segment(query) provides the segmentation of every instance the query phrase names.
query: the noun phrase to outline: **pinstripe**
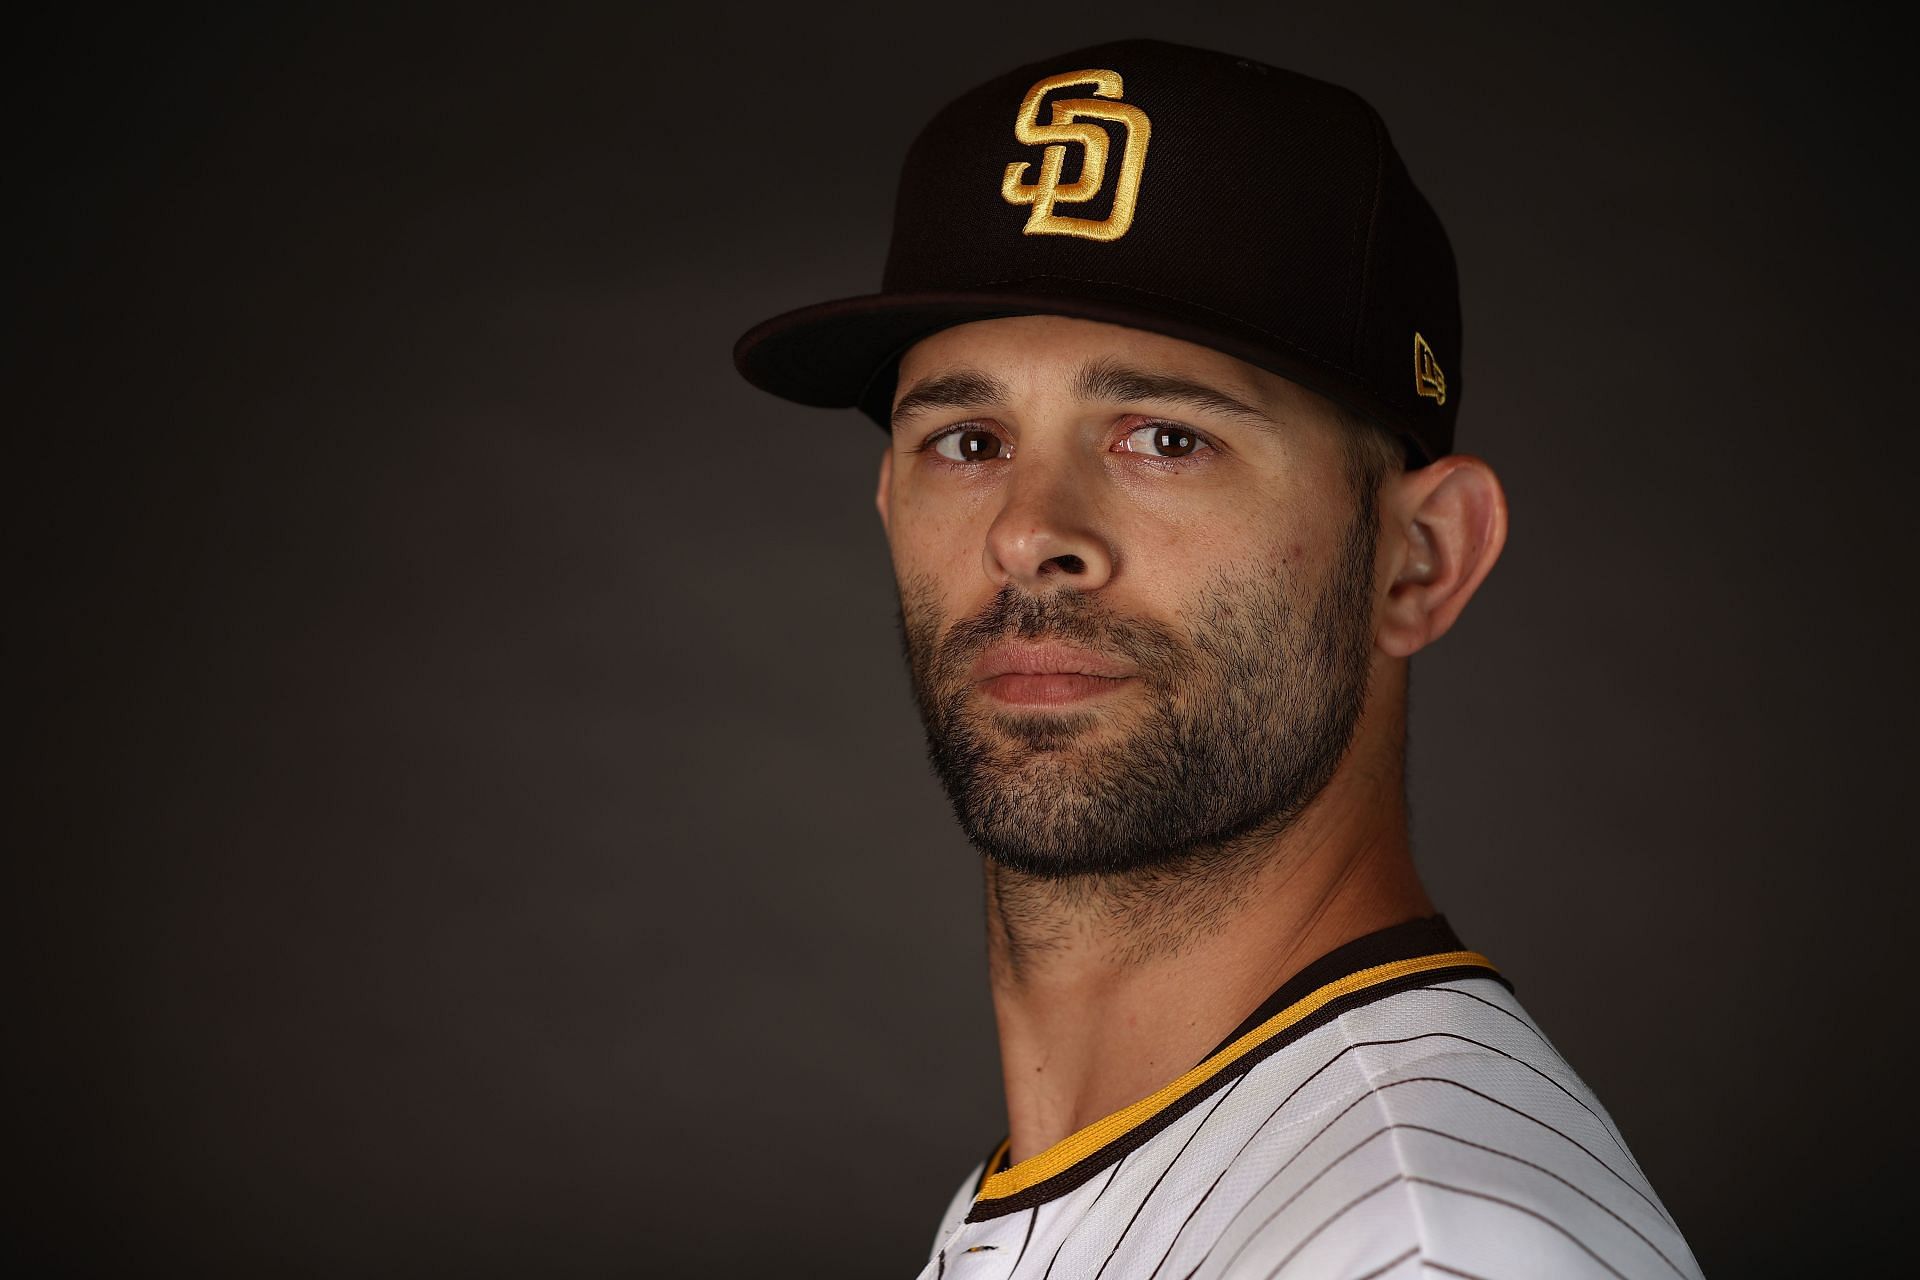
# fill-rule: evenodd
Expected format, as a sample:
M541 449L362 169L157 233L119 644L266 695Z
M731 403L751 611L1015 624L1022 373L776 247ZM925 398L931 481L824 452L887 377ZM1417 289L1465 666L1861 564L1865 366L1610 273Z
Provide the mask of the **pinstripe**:
M1421 1076L1394 1081L1378 1086L1350 1103L1331 1121L1315 1134L1315 1139L1334 1123L1372 1096L1390 1089L1423 1083L1444 1084L1471 1094L1520 1117L1554 1134L1583 1153L1644 1201L1669 1226L1673 1225L1654 1200L1590 1149L1563 1131L1519 1108L1456 1080L1441 1076Z
M1678 1276L1686 1275L1657 1244L1610 1207L1571 1181L1538 1164L1507 1152L1423 1125L1395 1121L1377 1129L1330 1161L1298 1188L1267 1216L1227 1262L1229 1267L1252 1243L1262 1229L1281 1214L1322 1177L1347 1158L1377 1138L1394 1131L1422 1132L1516 1163L1542 1174L1581 1196L1643 1242ZM1306 1150L1304 1145L1299 1153L1271 1175L1261 1189L1249 1197L1247 1207L1251 1208L1262 1192L1276 1180ZM1237 1214L1222 1230L1223 1237L1238 1219Z
M1147 1202L1159 1188L1180 1158L1186 1151L1205 1124L1239 1085L1250 1077L1243 1075L1232 1082L1230 1086L1219 1095L1200 1122L1189 1135L1173 1158L1142 1197L1106 1259L1092 1280L1099 1280L1118 1253L1122 1243L1137 1221Z
M1418 1175L1399 1174L1385 1181L1347 1203L1317 1225L1268 1273L1268 1280L1272 1280L1288 1267L1312 1241L1336 1221L1365 1201L1394 1185L1405 1184L1425 1186L1490 1202L1534 1218L1563 1236L1619 1280L1631 1280L1628 1276L1609 1263L1572 1232L1551 1218L1532 1209L1490 1194L1457 1187Z
M1534 1023L1495 1002L1468 991L1443 985L1436 985L1423 990L1462 996L1497 1012L1517 1023L1538 1041L1550 1053L1559 1058L1558 1051ZM1602 1112L1595 1112L1575 1095L1569 1094L1600 1122L1622 1155L1632 1164L1643 1180L1647 1180L1644 1171L1625 1143L1624 1136L1608 1116Z
M1028 1248L1031 1243L1039 1211L1037 1206L1029 1211L1029 1220L1020 1249L1015 1258L1009 1276L1016 1274Z
M1452 1032L1428 1032L1408 1037L1353 1042L1334 1055L1292 1089L1253 1132L1193 1206L1152 1275L1157 1276L1170 1257L1180 1238L1231 1168L1261 1134L1311 1082L1341 1059L1359 1048L1407 1043L1434 1037L1452 1038L1475 1044L1519 1064L1551 1081L1551 1077L1514 1056ZM1587 1155L1642 1199L1669 1225L1673 1224L1660 1205L1586 1146L1557 1128L1520 1109L1464 1084L1444 1077L1413 1077L1370 1089L1352 1102L1302 1147L1302 1151L1328 1127L1376 1092L1401 1085L1431 1081L1450 1084L1514 1113L1554 1133ZM1299 1151L1287 1163L1299 1157Z
M1116 1178L1121 1167L1125 1162L1125 1157L1115 1164L1106 1181L1088 1204L1085 1214L1090 1214L1093 1208L1105 1194ZM1056 1249L1041 1279L1049 1280L1060 1255L1072 1238L1072 1232L1070 1228L1064 1235L1060 1245Z
M1416 1246L1406 1250L1380 1267L1354 1278L1354 1280L1374 1280L1392 1270L1408 1259L1414 1257L1420 1249Z

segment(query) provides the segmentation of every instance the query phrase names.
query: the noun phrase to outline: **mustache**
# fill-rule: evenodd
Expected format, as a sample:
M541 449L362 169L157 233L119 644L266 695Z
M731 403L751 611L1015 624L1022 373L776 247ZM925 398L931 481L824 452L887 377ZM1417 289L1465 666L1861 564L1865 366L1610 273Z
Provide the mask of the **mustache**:
M1150 682L1164 677L1182 661L1187 650L1175 631L1160 624L1118 617L1083 593L1063 592L1038 597L1019 591L1008 584L978 613L953 623L939 643L934 666L945 672L965 671L985 649L1003 640L1054 641L1126 658L1137 665Z

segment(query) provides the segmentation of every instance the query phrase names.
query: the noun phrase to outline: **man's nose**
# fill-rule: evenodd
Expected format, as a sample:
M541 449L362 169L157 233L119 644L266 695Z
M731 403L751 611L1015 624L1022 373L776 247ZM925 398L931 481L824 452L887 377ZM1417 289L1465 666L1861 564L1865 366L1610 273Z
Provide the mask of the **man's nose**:
M1017 457L1003 493L1004 501L988 530L984 552L984 568L995 586L1010 582L1030 594L1060 589L1097 590L1112 577L1115 555L1105 530L1098 496L1103 477L1098 461L1063 457L1037 457L1031 452Z

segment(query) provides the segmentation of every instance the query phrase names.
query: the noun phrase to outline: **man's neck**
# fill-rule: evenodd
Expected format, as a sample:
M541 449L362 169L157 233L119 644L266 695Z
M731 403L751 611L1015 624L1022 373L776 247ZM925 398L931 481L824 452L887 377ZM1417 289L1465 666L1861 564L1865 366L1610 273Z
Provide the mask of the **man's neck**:
M1077 1130L1149 1094L1192 1067L1282 983L1316 958L1357 937L1434 911L1410 862L1404 803L1346 770L1298 820L1279 834L1259 832L1173 871L1050 882L989 864L987 876L990 966L1009 1114L1010 1161L1025 1159Z

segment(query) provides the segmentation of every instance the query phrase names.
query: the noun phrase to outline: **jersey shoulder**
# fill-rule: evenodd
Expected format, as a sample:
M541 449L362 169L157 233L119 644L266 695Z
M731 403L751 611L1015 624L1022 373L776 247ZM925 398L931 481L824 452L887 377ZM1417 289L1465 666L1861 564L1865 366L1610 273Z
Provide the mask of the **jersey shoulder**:
M1217 1237L1195 1274L1204 1277L1268 1276L1281 1266L1309 1275L1394 1277L1453 1273L1617 1277L1698 1277L1699 1270L1683 1238L1602 1105L1504 986L1491 978L1467 978L1397 993L1344 1013L1308 1039L1315 1051L1261 1063L1242 1084L1248 1140L1228 1176L1242 1192L1223 1196Z
M1502 984L1491 977L1459 976L1353 1003L1270 1043L1264 1054L1210 1075L1164 1108L1154 1128L1119 1132L1064 1170L1046 1193L979 1200L982 1166L955 1195L925 1274L926 1280L1039 1280L1061 1276L1228 1280L1280 1275L1357 1280L1444 1275L1691 1279L1700 1273L1681 1235L1601 1104Z

